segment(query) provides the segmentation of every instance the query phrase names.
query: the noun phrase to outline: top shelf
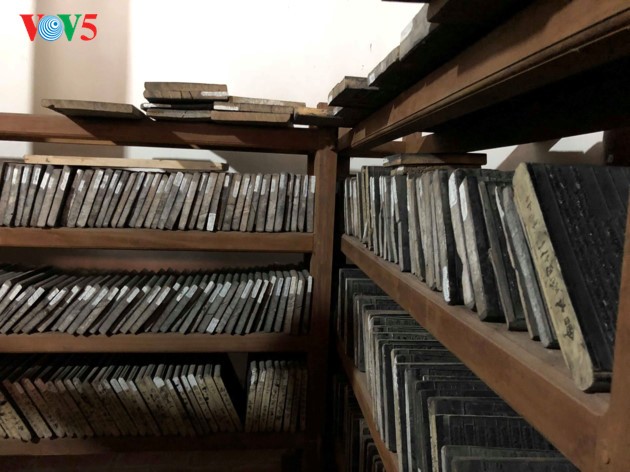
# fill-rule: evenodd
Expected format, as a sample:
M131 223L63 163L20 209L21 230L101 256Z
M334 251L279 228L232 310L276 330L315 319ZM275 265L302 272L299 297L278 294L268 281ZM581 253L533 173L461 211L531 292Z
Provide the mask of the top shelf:
M328 131L315 128L269 128L250 126L224 125L205 123L194 123L142 120L82 119L71 119L65 116L0 113L0 140L74 144L145 146L243 151L268 152L294 154L305 154L314 152L332 141L332 134Z
M559 350L546 350L540 344L530 340L526 332L509 332L502 324L481 322L474 313L463 307L447 305L440 293L434 292L413 275L401 272L397 265L383 260L369 251L355 238L343 236L341 249L345 255L443 344L550 441L568 458L582 470L594 470L594 453L601 419L608 409L610 401L610 394L587 394L578 390L571 378Z
M338 150L349 156L416 131L436 131L435 135L426 138L419 149L406 152L463 152L505 145L536 141L625 125L630 119L628 112L626 86L630 53L630 3L626 0L574 0L570 2L537 0L479 41L383 106L340 137ZM517 105L509 101L522 98Z

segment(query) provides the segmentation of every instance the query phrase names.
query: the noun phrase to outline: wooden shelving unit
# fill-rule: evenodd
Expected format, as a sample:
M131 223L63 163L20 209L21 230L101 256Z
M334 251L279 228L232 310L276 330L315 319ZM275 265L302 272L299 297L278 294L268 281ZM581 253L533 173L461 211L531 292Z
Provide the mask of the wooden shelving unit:
M630 462L630 281L630 249L627 243L617 331L613 387L611 394L586 395L575 387L558 352L545 350L521 333L507 332L504 326L482 323L467 309L450 306L416 279L370 253L354 239L335 240L335 195L337 178L347 175L351 156L379 157L400 152L466 152L567 136L630 124L630 96L627 92L627 78L630 74L630 3L626 0L534 0L476 43L443 64L338 137L335 131L316 128L268 128L197 123L71 119L61 116L0 113L0 140L77 144L149 146L296 154L307 154L309 171L318 177L313 234L287 234L175 232L145 230L31 229L0 228L0 247L23 248L141 249L179 251L224 251L304 253L310 255L310 271L314 278L311 327L309 336L251 335L245 337L189 335L96 336L83 338L53 334L0 337L0 352L239 352L306 352L309 372L307 432L296 435L243 434L193 438L113 438L56 440L33 443L0 440L0 455L83 454L118 451L230 448L304 448L304 462L309 470L320 470L325 414L325 393L328 363L333 251L337 242L339 249L518 411L583 471L626 471ZM378 438L365 378L340 351L341 360L389 472L398 470L396 458Z
M310 233L259 233L149 230L145 229L25 228L0 228L0 248L40 248L51 254L60 249L196 251L305 254L313 280L310 334L300 336L272 333L251 334L243 336L191 334L148 334L81 337L57 333L0 336L0 353L65 353L96 352L157 353L268 352L295 353L306 355L308 370L307 430L297 434L240 433L191 438L123 438L59 439L29 443L10 440L0 441L0 455L70 455L147 450L268 449L303 449L304 470L322 470L321 464L325 411L325 393L327 373L329 328L337 157L333 149L336 139L332 130L313 128L267 128L196 123L110 120L100 119L71 119L61 116L0 113L0 140L107 145L131 145L299 154L307 156L309 173L316 176L314 231Z
M570 2L534 0L484 37L430 73L386 104L374 109L353 128L340 133L337 148L341 156L338 174L343 177L349 173L349 158L380 146L391 147L394 139L403 138L396 146L410 153L470 152L628 126L630 121L627 87L627 78L630 71L630 3L623 0L575 0ZM462 307L446 305L440 293L433 292L416 278L371 253L354 238L343 236L338 243L340 252L361 269L546 437L581 470L587 472L626 471L630 462L630 276L630 225L626 233L626 244L618 320L612 390L611 394L586 394L577 389L570 377L560 352L546 349L529 339L526 333L508 332L504 325L483 323L470 311ZM366 417L370 417L364 384L343 352L338 352ZM449 0L439 0L434 3L441 6ZM398 470L391 464L387 472Z

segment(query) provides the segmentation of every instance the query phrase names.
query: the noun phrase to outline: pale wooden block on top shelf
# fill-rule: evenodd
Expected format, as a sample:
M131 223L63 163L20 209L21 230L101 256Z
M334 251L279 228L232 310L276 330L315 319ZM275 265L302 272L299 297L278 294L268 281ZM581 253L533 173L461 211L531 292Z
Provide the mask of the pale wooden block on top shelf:
M134 106L130 104L106 102L79 100L51 99L42 99L41 104L44 107L69 117L94 118L127 119L138 120L144 118L145 114Z

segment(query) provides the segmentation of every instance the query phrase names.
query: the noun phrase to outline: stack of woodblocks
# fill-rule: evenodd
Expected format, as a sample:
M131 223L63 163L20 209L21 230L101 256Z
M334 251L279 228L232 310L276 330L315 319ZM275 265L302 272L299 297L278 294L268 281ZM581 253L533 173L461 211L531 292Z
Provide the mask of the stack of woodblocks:
M157 120L205 121L220 123L261 125L270 126L290 126L292 122L294 109L306 106L304 103L270 99L229 96L226 85L170 82L146 82L144 96L149 101L141 106L148 116Z
M402 309L378 291L366 276L352 268L340 270L339 298L344 311L338 317L351 319L356 335L349 349L358 369L366 373L368 390L373 403L372 411L378 431L388 449L397 453L400 471L417 470L439 472L443 471L486 470L576 471L574 467L565 459L537 432Z
M116 159L67 158L47 156L26 156L25 160L31 162L68 163L64 165L6 162L0 163L0 174L2 185L0 196L0 224L5 226L30 227L144 228L174 230L283 232L313 232L316 176L283 173L279 174L259 174L150 169L122 169L117 167L134 165L152 167L163 165L160 161ZM81 167L86 160L99 167Z
M6 438L26 440L52 438L83 438L113 436L204 436L214 433L243 431L243 423L258 422L262 417L259 411L245 408L245 391L226 355L201 356L181 355L158 356L98 355L47 356L29 355L5 357L0 365L2 371L0 433ZM279 382L274 385L273 394L265 390L266 399L287 416L282 425L287 424L287 430L295 430L304 392L295 393L307 380L301 361L285 359L279 362L288 369L278 369Z
M345 186L345 233L358 237L369 249L385 259L398 264L402 271L410 271L434 290L441 291L447 304L464 304L476 312L482 321L506 322L509 330L525 331L548 348L560 348L577 386L586 391L607 390L610 385L630 175L630 169L617 167L567 166L521 164L516 173L444 166L410 168L401 173L380 167L365 167L358 176L347 179Z
M245 272L178 272L170 270L155 272L110 272L64 271L51 268L29 269L4 265L0 270L0 333L7 334L15 333L28 334L38 332L62 332L75 335L161 333L249 334L255 332L273 332L291 334L306 334L309 328L311 313L312 277L306 270L294 268Z
M249 365L247 400L247 413L245 425L245 432L288 432L293 433L306 430L306 403L308 382L306 364L298 360L274 359L265 358L252 360Z
M349 470L361 472L385 472L384 464L378 452L377 447L368 426L350 386L342 377L336 375L333 379L333 429L336 434L335 440L338 452L342 452L340 462L338 462L339 470Z
M242 430L242 392L230 363L222 356L205 358L173 355L168 357L134 358L119 355L113 356L80 355L70 356L35 356L7 356L2 363L2 390L5 413L0 420L6 437L23 439L76 437L81 438L108 436L159 436L166 435L197 436L220 432L233 432Z

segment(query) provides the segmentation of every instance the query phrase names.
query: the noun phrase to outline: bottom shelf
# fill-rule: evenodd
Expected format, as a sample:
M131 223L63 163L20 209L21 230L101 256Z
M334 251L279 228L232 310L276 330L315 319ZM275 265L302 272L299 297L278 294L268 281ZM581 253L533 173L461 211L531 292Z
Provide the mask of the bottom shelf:
M465 307L447 305L441 293L433 291L423 282L412 274L401 272L398 265L384 260L370 251L355 238L344 235L341 246L344 255L360 269L485 383L552 443L560 452L581 469L591 471L598 440L598 432L604 423L602 419L610 406L610 393L589 394L578 390L570 375L560 351L547 349L531 340L527 332L508 331L503 323L485 323Z
M386 446L382 439L374 421L373 408L373 402L367 387L366 375L358 370L354 364L353 360L346 356L342 345L338 341L337 346L338 353L341 363L360 406L373 438L387 472L398 472L398 459L396 453L391 452Z
M304 433L227 433L210 436L185 438L179 437L108 437L84 439L67 438L46 440L41 440L37 442L27 442L16 440L0 440L0 456L15 455L29 455L33 456L48 455L81 455L115 453L124 453L154 451L184 451L244 449L293 449L305 447L307 441Z

